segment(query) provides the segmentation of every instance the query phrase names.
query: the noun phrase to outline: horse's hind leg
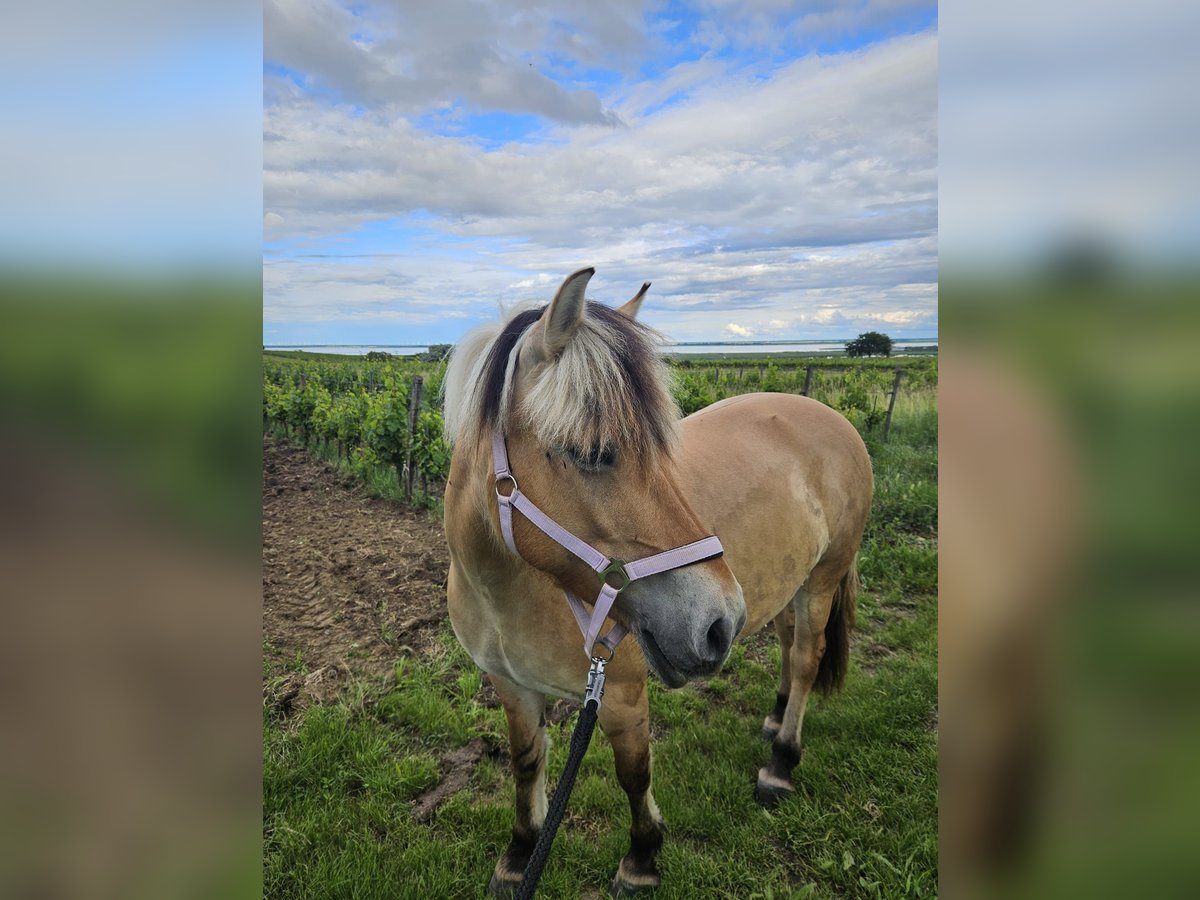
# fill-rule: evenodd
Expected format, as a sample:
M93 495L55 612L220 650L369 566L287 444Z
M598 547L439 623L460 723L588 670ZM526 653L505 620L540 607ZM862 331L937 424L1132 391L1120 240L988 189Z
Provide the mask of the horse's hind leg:
M631 811L631 847L621 861L611 888L614 895L629 894L658 886L661 880L657 867L656 858L663 841L665 827L651 792L651 762L648 699L645 680L609 685L599 715L599 723L613 748L617 778L628 797Z
M765 740L772 741L779 731L786 708L791 688L791 649L794 640L795 612L794 605L790 603L773 619L780 642L782 663L780 683L774 708L764 721L761 733Z
M794 635L789 656L791 683L779 728L772 742L771 761L759 771L756 793L760 803L770 806L794 792L791 773L800 760L800 737L806 706L811 690L819 681L823 691L838 686L844 673L848 632L853 620L857 572L852 562L849 569L831 575L831 569L818 566L793 600L795 615ZM828 638L835 642L830 655L826 660Z
M544 717L545 697L541 693L524 688L500 676L490 675L508 720L511 759L516 789L516 814L509 846L497 863L488 888L493 895L505 897L515 893L534 846L547 809L545 770L548 747Z

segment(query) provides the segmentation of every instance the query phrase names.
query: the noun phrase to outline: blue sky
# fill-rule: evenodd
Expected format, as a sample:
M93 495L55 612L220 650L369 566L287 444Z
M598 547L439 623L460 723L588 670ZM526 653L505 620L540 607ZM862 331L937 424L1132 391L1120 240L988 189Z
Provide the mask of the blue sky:
M937 334L937 6L908 0L863 0L802 5L774 0L738 3L542 2L337 3L333 0L267 0L264 6L264 333L265 343L417 343L451 341L512 302L549 299L564 275L587 264L596 266L591 298L616 305L653 281L642 318L676 340L845 338L873 328L902 338Z

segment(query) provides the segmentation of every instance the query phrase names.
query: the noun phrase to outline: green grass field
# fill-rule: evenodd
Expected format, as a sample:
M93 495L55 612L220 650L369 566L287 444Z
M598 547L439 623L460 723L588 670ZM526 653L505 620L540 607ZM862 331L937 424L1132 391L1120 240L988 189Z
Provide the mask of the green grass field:
M775 697L780 652L772 628L737 645L721 676L673 692L651 685L655 795L669 828L660 860L662 897L931 897L937 894L937 387L925 390L900 395L890 442L868 436L876 474L876 498L860 560L862 583L851 666L844 694L810 704L804 727L804 757L794 776L798 794L770 812L754 800L755 774L770 753L758 730ZM468 788L451 796L428 825L415 821L410 802L439 780L439 759L481 734L505 743L503 712L481 704L481 677L445 624L433 654L400 660L390 690L356 689L336 705L314 706L283 721L272 711L264 712L264 891L277 898L483 897L494 862L507 844L512 820L513 783L504 764L485 757L474 770ZM628 843L629 810L612 768L611 748L597 730L540 887L539 897L603 896ZM551 730L550 781L562 769L574 719L574 715ZM265 681L285 674L268 667Z

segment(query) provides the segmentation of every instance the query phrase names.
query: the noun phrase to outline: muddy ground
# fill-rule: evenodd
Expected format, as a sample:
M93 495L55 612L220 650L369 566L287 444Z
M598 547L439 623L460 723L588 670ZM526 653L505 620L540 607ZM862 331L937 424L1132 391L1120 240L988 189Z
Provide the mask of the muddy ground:
M263 687L275 695L267 700L283 708L331 699L358 677L381 685L391 677L397 657L428 650L446 613L445 588L449 556L440 524L430 513L369 496L361 486L303 450L266 435L263 446L263 601L264 655L274 675Z

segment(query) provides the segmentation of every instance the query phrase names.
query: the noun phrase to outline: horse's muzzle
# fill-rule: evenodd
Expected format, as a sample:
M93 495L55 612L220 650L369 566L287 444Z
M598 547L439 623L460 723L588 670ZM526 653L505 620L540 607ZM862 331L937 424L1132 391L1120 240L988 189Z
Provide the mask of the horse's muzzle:
M719 671L728 657L733 642L745 624L746 616L744 604L740 594L735 598L729 598L721 611L710 609L708 615L674 618L665 622L651 620L658 617L645 617L635 632L652 673L670 687L679 687L690 679L710 676Z

